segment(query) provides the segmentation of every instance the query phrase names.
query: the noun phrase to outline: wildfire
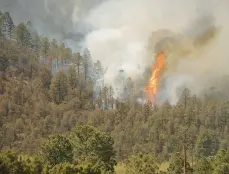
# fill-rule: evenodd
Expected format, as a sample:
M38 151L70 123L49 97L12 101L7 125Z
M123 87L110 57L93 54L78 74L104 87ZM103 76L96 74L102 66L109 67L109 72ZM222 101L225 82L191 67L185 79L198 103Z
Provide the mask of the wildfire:
M153 103L158 89L159 77L160 74L165 64L165 57L164 52L159 52L156 57L155 63L154 64L152 68L152 73L151 77L148 82L147 86L144 88L146 89L144 89L147 94L147 97L148 103Z

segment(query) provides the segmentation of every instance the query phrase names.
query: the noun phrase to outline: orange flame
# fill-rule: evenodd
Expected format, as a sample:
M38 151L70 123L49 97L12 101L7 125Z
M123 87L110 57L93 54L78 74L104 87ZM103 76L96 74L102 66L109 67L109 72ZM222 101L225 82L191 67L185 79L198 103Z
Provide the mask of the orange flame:
M152 103L154 102L153 100L155 97L158 90L159 76L165 64L165 56L163 52L161 52L157 54L155 62L152 68L152 74L150 79L149 80L147 85L144 90L146 92L147 96L148 103Z

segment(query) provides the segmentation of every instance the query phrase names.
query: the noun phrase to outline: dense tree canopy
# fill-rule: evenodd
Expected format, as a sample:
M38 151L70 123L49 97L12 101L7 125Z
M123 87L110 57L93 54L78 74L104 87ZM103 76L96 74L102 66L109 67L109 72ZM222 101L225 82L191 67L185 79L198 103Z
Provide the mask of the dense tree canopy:
M73 148L70 142L67 138L62 135L56 135L48 138L48 140L42 144L41 148L41 152L40 154L43 159L49 163L49 164L54 165L66 162L72 162L73 160Z

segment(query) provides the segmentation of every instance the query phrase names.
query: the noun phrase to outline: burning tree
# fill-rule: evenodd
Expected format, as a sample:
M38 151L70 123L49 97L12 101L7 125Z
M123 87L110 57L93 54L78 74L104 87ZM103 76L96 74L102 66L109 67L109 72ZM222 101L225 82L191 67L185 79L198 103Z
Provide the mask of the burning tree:
M153 104L155 101L155 97L157 93L158 89L160 74L165 65L165 56L164 52L159 52L156 57L155 63L154 64L152 68L152 73L151 77L148 82L147 86L145 87L145 91L147 95L147 102Z

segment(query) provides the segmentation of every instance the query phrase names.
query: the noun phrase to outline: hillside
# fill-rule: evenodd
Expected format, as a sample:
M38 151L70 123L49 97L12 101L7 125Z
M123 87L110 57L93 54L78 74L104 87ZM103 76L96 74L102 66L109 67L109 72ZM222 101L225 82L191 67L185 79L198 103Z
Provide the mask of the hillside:
M0 14L0 151L0 173L33 173L114 173L114 166L118 163L125 163L126 173L159 173L159 166L165 162L171 161L167 173L183 173L184 156L185 158L187 172L204 173L229 172L229 100L219 100L220 92L207 89L204 97L191 94L190 90L185 88L180 91L180 97L177 105L172 105L166 102L162 105L139 104L137 100L139 92L135 88L135 84L130 78L126 81L125 90L129 91L126 99L121 101L114 96L114 90L112 86L100 86L97 93L95 89L96 82L102 75L103 69L100 62L94 60L88 49L85 49L84 53L73 53L71 49L53 39L31 33L29 29L33 25L29 22L14 25L9 13Z

